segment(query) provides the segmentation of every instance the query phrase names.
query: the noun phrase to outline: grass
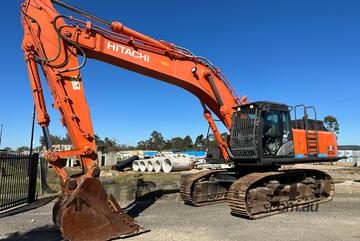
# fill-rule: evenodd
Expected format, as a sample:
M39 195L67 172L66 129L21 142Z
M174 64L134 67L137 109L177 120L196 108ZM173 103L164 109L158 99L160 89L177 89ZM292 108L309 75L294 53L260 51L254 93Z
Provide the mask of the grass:
M176 172L172 173L146 173L134 172L130 171L128 172L115 172L115 175L109 177L105 176L100 178L104 185L117 185L133 187L137 182L140 178L141 179L146 182L152 182L158 185L160 185L165 182L178 182L180 179L180 173ZM56 191L60 191L60 184L59 186L60 181L53 169L49 169L47 181L49 186ZM65 168L70 175L81 172L81 168L76 167L74 168ZM110 173L110 167L101 167L101 170L106 173Z
M111 167L101 167L101 170L104 175L100 179L103 183L105 190L114 194L115 197L124 196L127 196L129 200L139 188L139 180L141 182L150 184L151 189L159 189L163 186L178 186L180 178L180 173L145 173L128 171L130 172L118 172L110 171ZM1 165L7 169L6 173L12 176L0 177L0 184L9 183L6 185L2 185L0 196L0 205L17 199L26 198L28 189L28 180L27 173L25 173L18 168L16 168L10 165ZM48 169L47 182L49 187L56 191L60 191L60 180L52 168ZM82 167L75 167L73 168L64 168L70 176L71 175L82 172ZM41 186L39 178L37 179L36 190L37 195L39 195Z
M134 180L142 179L145 181L150 181L157 182L165 180L175 180L179 179L180 181L180 173L149 173L129 172L124 172L126 173L121 173L115 176L108 178L118 183L123 183L125 184ZM108 177L104 177L101 179L105 179Z
M5 176L0 176L0 205L3 205L9 202L15 201L21 199L27 198L28 194L28 179L29 181L27 170L27 166L22 163L16 163L11 160L2 160L0 164L0 168L5 172Z
M110 168L101 168L103 175L100 179L106 192L110 194L110 193L123 205L128 202L132 202L134 200L138 197L142 196L151 191L154 191L160 189L174 189L179 188L180 178L181 173L146 173L134 172L130 171L128 172L116 172L110 171L109 172ZM60 191L59 179L53 170L54 169L49 169L48 176L47 180L48 184L53 190ZM66 171L71 174L82 172L80 168L66 168ZM110 177L110 173L115 173L113 174Z

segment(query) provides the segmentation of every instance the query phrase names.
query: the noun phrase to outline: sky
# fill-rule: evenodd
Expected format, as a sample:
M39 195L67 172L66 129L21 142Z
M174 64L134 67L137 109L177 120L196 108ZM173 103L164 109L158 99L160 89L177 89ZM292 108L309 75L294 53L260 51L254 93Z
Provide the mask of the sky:
M360 0L243 0L203 1L177 0L127 1L105 0L101 1L91 0L87 1L63 0L108 20L121 22L127 26L156 39L162 39L190 49L194 54L205 56L221 69L227 76L239 95L247 95L251 101L262 100L281 102L290 105L303 104L316 106L319 119L329 114L337 117L340 125L339 144L360 144L360 129L358 124L360 117L359 105L360 73ZM148 138L153 130L160 131L165 138L189 135L195 137L200 134L206 134L208 124L203 118L202 109L197 98L181 88L113 66L90 59L82 71L83 82L95 132L101 137L115 138L118 143L136 145L138 141ZM13 148L29 144L33 105L33 101L24 58L21 48L23 30L20 20L20 1L3 1L0 18L2 25L0 42L1 56L0 63L1 73L0 122L4 125L1 147L9 146ZM51 120L50 129L51 134L65 136L66 130L61 126L57 110L51 108L52 101L48 88L43 84ZM41 128L35 127L35 145L39 144ZM58 7L56 8L60 13L69 13Z

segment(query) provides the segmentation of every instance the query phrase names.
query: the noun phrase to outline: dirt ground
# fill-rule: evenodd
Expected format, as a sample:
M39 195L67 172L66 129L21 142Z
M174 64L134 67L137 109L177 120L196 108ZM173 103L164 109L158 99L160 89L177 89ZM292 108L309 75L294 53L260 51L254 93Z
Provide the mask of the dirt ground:
M285 168L311 169L316 169L321 170L330 174L332 177L335 183L339 183L347 181L360 180L360 167L350 167L335 165L322 165L302 164L295 164L297 165L285 166Z
M348 168L318 165L314 166L308 165L302 165L298 168L315 168L330 172L336 182L336 195L333 201L322 204L309 210L289 212L253 221L235 217L230 214L230 209L226 203L200 207L192 207L183 204L178 193L163 194L159 199L151 198L140 200L133 206L129 207L126 211L141 225L147 228L151 231L125 240L131 241L152 240L256 240L310 240L326 240L330 241L335 240L353 241L360 240L360 183L353 180L360 180L360 168ZM0 218L0 240L43 240L55 241L62 240L61 234L53 224L51 212L54 201L48 204L32 210L6 217ZM152 180L156 185L158 182L150 177L144 180ZM173 182L165 182L170 189Z

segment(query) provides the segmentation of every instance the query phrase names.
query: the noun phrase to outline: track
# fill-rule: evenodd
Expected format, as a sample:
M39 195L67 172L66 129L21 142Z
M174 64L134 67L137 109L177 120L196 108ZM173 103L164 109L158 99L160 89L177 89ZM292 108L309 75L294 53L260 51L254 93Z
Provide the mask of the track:
M181 180L180 193L182 198L185 203L195 206L200 206L218 203L228 201L232 214L238 216L250 219L256 219L284 212L312 204L316 204L331 201L334 194L334 184L331 176L324 172L318 170L306 169L289 170L266 172L256 172L244 175L232 183L226 183L217 181L213 177L222 172L226 172L226 170L209 170L190 175L182 176Z
M231 208L231 213L235 215L251 219L256 219L284 212L290 209L303 206L331 201L334 194L334 184L332 178L324 172L316 170L299 169L297 170L291 170L275 172L252 173L242 177L233 183L230 188L228 195L228 201Z
M225 202L227 197L227 190L224 190L219 183L213 184L213 182L209 182L209 180L213 174L226 171L221 169L222 170L210 170L202 171L198 173L194 174L185 175L181 177L180 192L181 197L183 201L187 204L195 206L200 206L205 205L222 202Z

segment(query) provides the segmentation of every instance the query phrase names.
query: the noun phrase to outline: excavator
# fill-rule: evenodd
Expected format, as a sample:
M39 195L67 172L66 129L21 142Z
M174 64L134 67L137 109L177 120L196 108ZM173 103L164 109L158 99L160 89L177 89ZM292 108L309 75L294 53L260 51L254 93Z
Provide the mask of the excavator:
M214 64L204 57L193 54L190 50L162 40L156 40L132 29L119 22L106 20L59 0L24 0L21 5L21 18L24 29L24 36L22 44L36 110L38 124L42 127L47 150L44 157L56 172L60 180L62 194L54 206L53 213L53 221L60 229L65 239L77 241L85 240L89 241L106 240L140 234L147 230L135 222L133 218L125 213L112 195L106 193L99 179L100 172L93 129L88 105L85 98L83 80L80 71L85 66L88 58L94 59L175 85L188 91L198 98L204 111L204 116L217 142L219 155L214 154L211 159L229 164L229 169L205 170L181 177L180 194L185 203L196 206L225 202L229 203L233 215L251 219L256 219L283 212L289 208L330 201L334 195L334 182L330 175L318 170L280 168L284 165L303 163L335 162L340 159L337 155L336 134L324 130L321 121L317 120L315 108L311 106L299 105L292 107L285 104L265 101L250 102L245 96L240 98L224 74ZM56 152L52 150L49 128L50 119L44 97L39 67L43 73L54 100L53 106L60 112L62 124L66 129L73 146L72 150ZM65 169L62 160L70 156L76 156L80 160L83 171L70 176ZM213 115L220 120L229 132L228 138L223 139L216 124ZM78 18L59 13L53 5L79 16ZM295 119L291 120L291 111L295 115ZM309 118L310 113L315 116L314 120ZM302 118L297 118L298 113L302 113Z

